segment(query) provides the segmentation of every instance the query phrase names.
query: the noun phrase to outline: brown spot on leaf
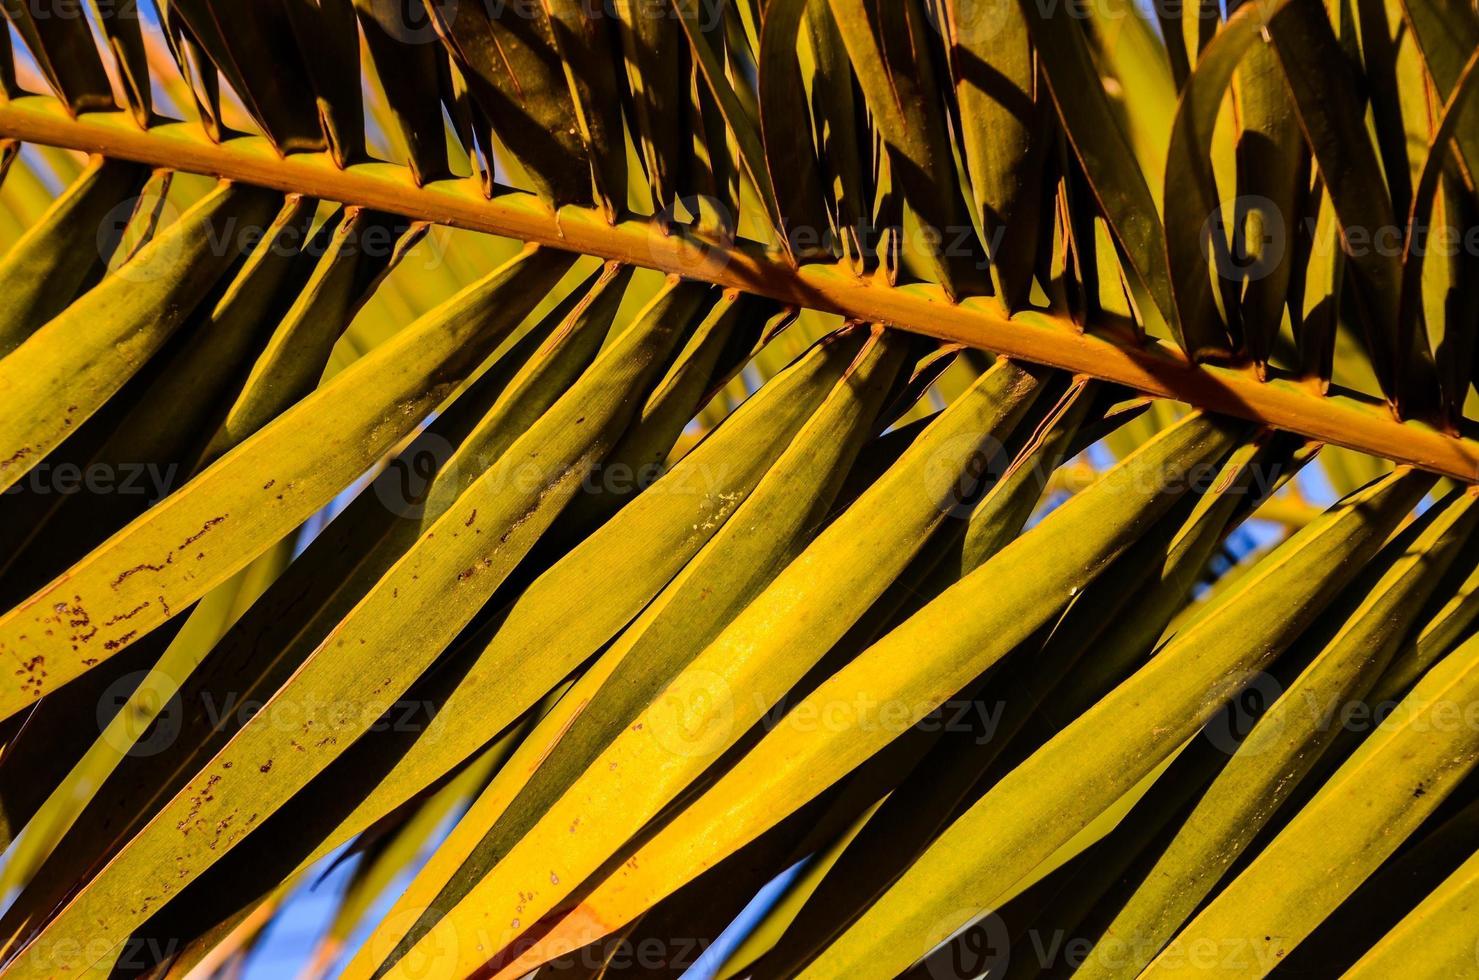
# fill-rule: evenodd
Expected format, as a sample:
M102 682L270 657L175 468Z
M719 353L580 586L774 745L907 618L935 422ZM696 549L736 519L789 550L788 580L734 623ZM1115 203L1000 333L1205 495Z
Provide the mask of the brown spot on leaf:
M150 602L146 600L129 611L116 614L105 622L103 626L111 626L123 621L130 619L149 606Z
M205 535L214 527L222 523L229 515L223 514L223 515L207 520L199 531L187 538L176 550L183 550Z
M123 571L111 582L111 587L116 589L126 580L136 574L146 571L158 572L163 570L166 566L147 563L142 563Z

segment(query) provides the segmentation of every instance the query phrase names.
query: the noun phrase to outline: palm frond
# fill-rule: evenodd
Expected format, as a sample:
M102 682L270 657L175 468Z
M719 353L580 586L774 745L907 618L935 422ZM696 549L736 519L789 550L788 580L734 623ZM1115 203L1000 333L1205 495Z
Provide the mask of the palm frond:
M692 967L707 977L1167 975L1194 969L1190 949L1239 947L1230 974L1460 974L1474 967L1474 769L1479 766L1476 256L1479 12L1461 0L1132 5L946 0L543 0L159 0L148 6L5 0L0 79L0 654L8 666L0 693L0 977L226 975L252 965L303 887L335 888L333 915L299 966L354 977L678 974Z

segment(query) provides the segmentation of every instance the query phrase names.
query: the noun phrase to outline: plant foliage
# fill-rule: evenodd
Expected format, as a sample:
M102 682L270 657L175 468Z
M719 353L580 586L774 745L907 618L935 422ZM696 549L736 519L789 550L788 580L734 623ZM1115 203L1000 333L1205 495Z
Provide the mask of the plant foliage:
M1137 6L1126 0L158 0L143 5L4 0L0 90L0 846L0 978L231 975L316 886L335 909L304 969L358 978L670 975L768 977L1278 974L1445 977L1478 974L1479 722L1479 344L1479 15L1468 0L1282 0Z

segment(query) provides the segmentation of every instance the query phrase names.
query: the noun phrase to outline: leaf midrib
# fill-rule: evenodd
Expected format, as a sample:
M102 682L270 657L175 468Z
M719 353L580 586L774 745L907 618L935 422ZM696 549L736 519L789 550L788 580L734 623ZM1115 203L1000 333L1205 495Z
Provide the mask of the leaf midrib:
M856 319L885 322L910 331L1121 384L1149 395L1169 398L1469 482L1479 482L1479 443L1471 430L1458 438L1416 421L1398 422L1377 399L1334 388L1326 397L1295 378L1260 381L1251 368L1193 364L1174 346L1153 340L1140 345L1127 324L1108 320L1093 334L1084 333L1066 316L1036 310L1008 318L989 296L951 304L937 286L888 287L854 277L842 264L811 263L796 268L758 243L717 244L679 233L668 234L651 219L633 218L610 225L598 210L567 207L553 214L531 194L512 190L487 200L474 179L447 179L416 187L406 167L380 161L339 169L325 153L278 154L264 138L240 135L217 145L190 122L165 123L142 131L125 111L89 113L73 120L53 97L28 95L0 106L0 136L116 157L394 212L408 217L493 234L681 275Z

